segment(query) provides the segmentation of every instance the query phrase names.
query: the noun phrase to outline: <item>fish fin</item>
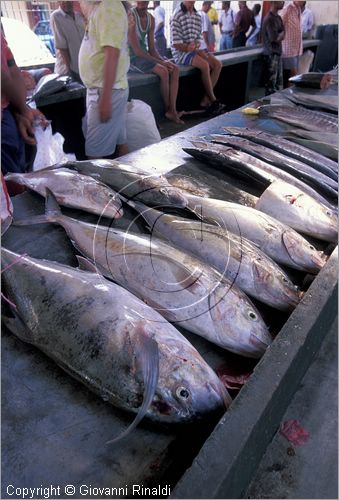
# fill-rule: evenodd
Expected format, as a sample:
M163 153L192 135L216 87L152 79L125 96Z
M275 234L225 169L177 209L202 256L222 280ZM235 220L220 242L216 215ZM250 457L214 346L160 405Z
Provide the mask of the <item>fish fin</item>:
M53 217L62 215L59 205L53 193L50 189L46 187L46 193L45 208L45 212L47 216Z
M142 403L135 418L128 428L119 436L108 442L105 444L111 444L116 443L131 433L145 416L153 400L158 382L159 372L159 351L157 342L152 338L146 336L143 330L141 330L139 336L140 347L137 353L138 356L137 361L140 366L142 372L144 384L143 402Z
M78 255L76 255L76 258L78 262L79 268L81 270L91 272L97 274L98 274L98 271L95 265L88 259L82 256Z
M21 226L32 225L51 222L47 217L46 215L39 215L41 216L36 216L24 218L22 219L14 220L12 224L14 226Z
M281 239L282 239L282 243L288 255L292 262L296 264L299 268L300 266L300 265L294 258L293 260L293 255L289 250L290 245L293 248L295 245L295 241L293 240L292 242L289 238L289 231L288 229L284 231L283 231Z
M33 343L33 335L29 328L25 324L17 313L11 308L11 313L14 317L9 317L2 314L2 322L5 327L12 333L17 336L21 340L28 343Z
M252 264L253 271L255 276L260 280L264 280L268 277L270 273L262 266L260 266L254 261Z
M55 197L51 190L48 188L46 188L45 213L44 215L35 216L19 219L13 221L13 225L17 226L34 225L32 224L48 223L59 222L61 216L62 218L62 213Z
M129 199L119 193L119 196L123 202L124 202L132 208L138 212L142 214L143 211L148 210L149 207L141 202L134 199Z

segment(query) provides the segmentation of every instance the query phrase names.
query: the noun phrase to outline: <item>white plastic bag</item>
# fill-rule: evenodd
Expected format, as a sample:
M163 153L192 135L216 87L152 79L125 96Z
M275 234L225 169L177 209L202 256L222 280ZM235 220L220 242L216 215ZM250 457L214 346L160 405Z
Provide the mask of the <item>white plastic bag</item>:
M41 126L37 126L35 130L35 135L37 143L37 152L33 166L33 171L39 170L55 164L61 162L77 160L74 154L68 154L64 153L63 149L64 137L60 133L52 134L52 128L50 124L45 130Z
M127 141L129 153L149 145L161 141L161 137L156 125L155 119L151 107L141 100L132 100L127 103L127 115L126 119Z

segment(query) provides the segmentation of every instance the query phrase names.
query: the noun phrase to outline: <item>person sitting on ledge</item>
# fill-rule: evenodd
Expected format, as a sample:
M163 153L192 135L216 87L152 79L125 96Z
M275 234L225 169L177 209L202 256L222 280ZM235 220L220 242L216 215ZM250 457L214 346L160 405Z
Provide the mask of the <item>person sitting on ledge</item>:
M214 88L218 80L222 66L221 62L214 56L208 52L207 47L205 49L202 37L202 22L201 17L194 7L195 1L183 1L171 20L171 46L174 59L177 64L190 65L197 68L201 71L202 81L205 93L200 105L207 109L208 113L213 114L222 109L222 106L214 94Z
M147 11L149 1L138 1L135 8L132 8L129 14L134 22L129 27L128 39L130 48L130 71L135 72L147 73L150 72L156 74L160 79L160 90L165 106L165 114L166 118L176 123L181 124L185 123L180 118L181 114L176 110L176 105L179 83L179 69L176 65L160 56L155 47L154 35L155 25L154 17Z

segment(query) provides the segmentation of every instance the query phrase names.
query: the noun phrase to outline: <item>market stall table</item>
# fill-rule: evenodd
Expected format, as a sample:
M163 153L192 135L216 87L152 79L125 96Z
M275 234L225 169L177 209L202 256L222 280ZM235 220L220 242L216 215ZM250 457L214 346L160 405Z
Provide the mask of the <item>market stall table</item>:
M173 488L181 478L172 498L234 498L246 487L254 470L275 430L283 413L336 314L337 264L335 253L316 278L301 303L286 322L287 316L274 312L275 327L282 330L256 368L254 373L221 420L211 419L204 424L165 429L145 421L130 436L116 445L105 445L108 441L120 434L131 420L131 416L110 406L70 377L38 350L20 341L3 330L2 347L2 498L10 498L9 484L17 488L60 486L60 493L54 498L64 498L66 485L74 485L74 498L93 498L96 492L99 498L132 497L134 485ZM123 157L120 161L150 172L186 175L194 182L208 185L209 196L221 198L228 181L242 189L242 183L191 158L181 149L190 145L190 138L220 132L223 126L249 126L280 134L288 127L268 118L246 116L239 110L210 120L158 143ZM62 228L48 224L22 227L11 227L3 238L3 246L31 256L76 265L75 252ZM238 358L193 335L186 335L215 370L226 361L234 363ZM14 198L15 218L26 217L43 212L43 199L31 193L25 193ZM126 217L113 224L119 227L128 227L136 213L126 207ZM84 220L96 222L95 216L65 209L65 213L73 214ZM143 232L145 227L134 221L133 230ZM169 489L160 491L158 496L168 496ZM250 369L254 362L244 361L244 367ZM101 492L92 488L111 488ZM193 461L192 469L183 475ZM34 494L32 498L41 498L41 494Z

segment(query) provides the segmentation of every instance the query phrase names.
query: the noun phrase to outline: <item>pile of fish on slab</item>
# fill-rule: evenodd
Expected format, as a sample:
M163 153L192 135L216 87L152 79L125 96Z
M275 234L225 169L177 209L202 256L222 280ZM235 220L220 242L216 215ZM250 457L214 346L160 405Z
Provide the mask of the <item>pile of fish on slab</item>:
M62 226L79 256L79 269L2 250L4 292L12 314L3 318L5 325L21 339L38 347L70 373L117 407L138 413L128 432L145 416L161 422L183 422L200 418L212 412L225 410L231 402L230 395L212 369L176 327L202 337L226 350L249 358L260 359L274 338L261 313L266 306L288 313L296 307L303 293L293 280L292 269L316 275L328 257L304 235L328 242L335 241L337 233L336 185L337 167L334 162L301 146L263 132L232 128L227 130L228 135L212 135L212 142L200 139L184 150L194 156L258 184L262 192L254 208L232 202L200 196L174 186L164 176L150 175L114 161L102 160L66 163L28 174L8 174L5 181L21 185L47 198L45 214L20 220L14 216L16 226L51 222ZM115 227L115 221L124 217L123 203L145 222L149 231L142 234ZM99 214L98 222L93 224L62 214L60 205ZM111 220L109 227L101 224L101 219Z

